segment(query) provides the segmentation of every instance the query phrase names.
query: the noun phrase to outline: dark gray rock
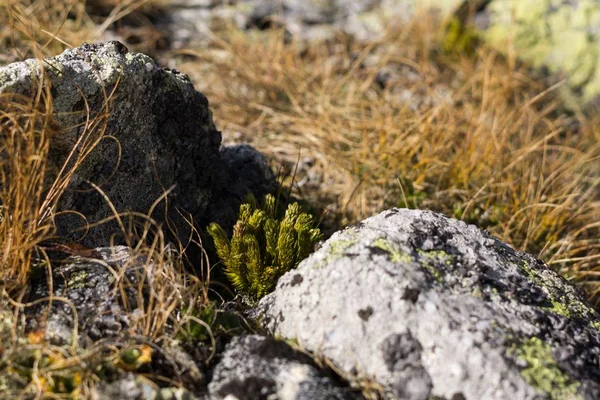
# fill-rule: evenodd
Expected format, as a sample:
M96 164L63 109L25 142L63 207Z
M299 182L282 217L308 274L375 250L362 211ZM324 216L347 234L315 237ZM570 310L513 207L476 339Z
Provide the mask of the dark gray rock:
M217 222L229 232L237 220L239 207L249 193L253 194L257 199L262 199L266 194L275 192L277 188L276 178L269 166L266 157L252 146L245 144L236 144L222 147L220 152L223 163L228 176L228 185L213 196L220 201L211 202L207 209L207 215L211 216L211 221Z
M255 335L234 337L226 348L219 363L215 367L213 378L209 386L209 394L211 399L228 399L251 400L260 399L301 400L324 399L334 400L339 399L354 399L358 398L357 394L337 382L320 371L309 357L295 351L285 343L272 338Z
M347 374L373 378L383 386L386 398L415 399L444 398L481 399L598 399L600 394L600 317L588 304L579 290L531 255L517 251L473 226L427 211L391 209L334 235L316 252L279 280L276 290L260 302L255 315L270 332L285 339L294 340L303 348L321 354Z
M152 267L143 256L133 257L130 249L124 245L111 248L95 248L93 257L72 256L53 268L52 281L52 294L55 298L48 311L49 280L44 277L31 283L31 292L29 301L37 304L26 310L28 315L36 316L28 320L28 330L46 330L46 341L52 344L59 345L71 344L75 338L84 346L102 338L117 336L130 325L133 310L137 309L137 293L136 284ZM119 283L128 288L124 292L129 308L126 312L122 306L121 292L115 288ZM77 339L74 334L75 320L73 311L77 313ZM121 281L117 281L118 276ZM124 285L125 280L128 284Z
M59 235L79 239L85 232L73 232L77 228L86 226L80 215L84 215L89 223L99 221L113 214L101 194L92 188L88 181L100 186L119 212L133 211L145 214L149 212L153 204L167 189L174 188L168 197L168 216L181 239L187 238L190 228L179 213L189 213L198 221L206 218L205 210L212 198L213 190L224 186L227 180L219 153L221 134L215 127L206 97L196 91L187 77L175 71L160 68L146 55L128 52L127 48L118 41L95 45L86 44L45 60L42 64L33 59L0 68L0 93L14 92L22 94L31 94L39 78L42 65L52 87L51 92L55 119L61 129L52 139L50 159L54 174L62 167L79 138L85 134L98 136L104 128L104 138L78 169L60 203L60 210L73 210L82 214L65 213L56 219ZM113 221L90 229L83 241L89 248L109 245L112 235L121 231L117 223ZM160 222L165 221L165 200L155 210L151 216ZM90 120L98 123L86 123L86 106L90 111ZM80 145L75 155L83 151ZM67 164L73 165L73 158Z
M242 199L248 190L259 197L275 189L275 180L263 156L248 146L227 147L220 151L221 136L215 127L206 97L195 90L187 76L173 70L159 68L149 56L138 53L130 53L119 41L95 45L84 45L43 61L43 66L50 85L55 120L61 130L52 138L50 154L52 179L64 164L73 165L75 160L68 158L81 135L104 138L77 169L59 204L59 211L76 211L58 214L56 219L58 235L91 247L100 247L112 244L127 244L123 230L140 236L141 231L129 232L127 218L122 228L114 219L87 230L76 230L115 215L101 193L92 187L91 182L99 186L119 213L131 211L145 215L153 211L150 216L186 244L190 236L189 216L202 227L214 220L226 227L234 223ZM0 68L0 93L32 94L41 73L39 60L28 60ZM172 191L153 210L153 204L168 190ZM86 106L90 111L89 119L98 123L86 123ZM84 152L80 143L73 155ZM139 226L146 221L139 215L136 220Z

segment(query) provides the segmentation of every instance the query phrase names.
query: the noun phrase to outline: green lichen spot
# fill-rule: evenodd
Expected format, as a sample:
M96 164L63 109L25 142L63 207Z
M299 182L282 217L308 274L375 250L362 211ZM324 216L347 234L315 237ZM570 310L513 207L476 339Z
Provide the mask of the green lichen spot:
M355 238L348 238L350 239L341 240L333 242L330 245L327 259L328 261L342 257L347 249L359 241Z
M564 372L560 368L553 356L550 345L546 344L539 338L533 337L518 345L512 347L508 352L519 360L524 362L528 365L521 370L521 374L527 383L537 390L545 394L549 395L552 400L567 399L582 399L582 397L577 395L580 383Z
M522 261L520 268L528 278L531 281L536 285L540 286L547 295L550 302L550 306L545 308L554 313L568 318L577 317L587 319L596 319L597 317L595 312L592 308L581 301L572 290L567 291L558 289L566 286L559 277L554 275L550 270L546 271L532 268L527 261Z
M453 259L451 255L446 252L442 250L432 250L424 251L426 250L417 249L417 253L419 254L419 261L420 265L429 271L438 283L442 283L444 281L442 273L439 268L443 265L447 266L452 265Z
M344 254L347 249L358 242L358 238L356 229L350 228L344 232L345 238L334 241L329 242L326 246L328 246L327 252L325 257L319 262L314 267L318 269L326 267L331 261L341 258Z
M598 331L600 331L600 321L594 321L590 323L590 327Z
M376 248L383 250L390 254L390 261L397 263L408 263L413 261L411 256L404 253L390 243L390 242L383 238L378 238L373 242L372 246Z
M483 292L481 288L479 287L475 287L471 293L472 296L481 299L483 299Z
M70 289L81 288L85 287L88 276L88 275L87 271L83 270L82 271L78 271L72 274L69 279L67 283Z

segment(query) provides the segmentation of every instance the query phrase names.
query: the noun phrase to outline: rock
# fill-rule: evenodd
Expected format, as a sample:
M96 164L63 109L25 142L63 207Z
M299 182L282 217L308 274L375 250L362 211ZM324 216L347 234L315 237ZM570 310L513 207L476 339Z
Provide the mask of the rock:
M116 381L109 383L101 383L95 390L93 398L100 400L113 400L117 399L122 400L197 400L199 398L185 389L173 387L167 388L159 388L152 382L140 376L129 373L124 377Z
M458 399L597 399L600 392L600 316L587 303L581 291L552 271L541 261L528 254L517 251L473 226L429 211L391 209L335 234L317 251L280 279L276 289L259 303L254 315L269 332L285 339L294 340L302 347L332 361L337 368L347 374L373 378L383 386L386 398L423 400L433 398Z
M211 399L237 399L241 400L266 399L293 400L330 399L354 399L358 396L348 388L343 386L317 368L308 356L296 352L285 343L272 338L255 335L247 335L233 338L226 348L219 363L215 367L212 381L209 385L209 394Z
M159 388L152 382L139 376L129 373L123 378L110 383L101 383L95 390L95 397L100 400L110 400L114 399L133 400L156 400Z
M37 303L26 311L30 315L40 316L40 318L30 318L28 322L28 330L45 330L46 340L53 345L69 345L73 342L74 322L73 311L76 311L78 339L81 345L85 346L99 339L117 336L128 327L137 306L137 296L136 283L152 268L143 257L139 256L134 258L130 248L123 246L118 246L113 248L95 248L93 257L72 256L53 268L52 283L52 295L60 300L53 300L50 312L47 310L49 289L46 277L31 282L31 292L29 301ZM115 289L118 276L132 284L122 293L126 295L130 311L125 311L122 307L121 292Z
M160 27L170 33L171 47L200 46L210 42L211 28L216 28L225 20L241 29L256 28L282 27L297 37L310 40L331 38L337 33L341 32L352 35L360 39L373 39L384 30L388 22L396 20L407 21L420 11L431 8L442 10L447 15L461 0L333 0L329 1L311 0L307 1L295 0L235 0L224 3L219 1L178 0L171 4L168 11L159 23Z
M222 147L220 151L224 166L229 178L229 185L220 192L216 193L214 197L222 201L210 203L206 213L211 216L211 221L217 222L230 233L237 219L239 208L248 193L252 193L257 199L262 199L267 193L274 193L277 189L277 183L276 178L268 165L267 157L251 146L244 143Z
M178 210L190 213L200 220L211 198L213 187L220 185L223 180L223 169L218 152L221 137L214 125L206 97L196 91L187 77L174 70L160 69L150 57L137 53L130 53L119 41L95 45L86 44L45 60L43 65L51 85L55 120L63 130L52 140L50 158L56 172L63 164L80 136L86 133L97 134L105 127L105 138L78 169L60 203L60 209L80 212L91 222L99 221L113 214L101 195L87 181L100 185L118 212L133 211L145 214L149 212L153 204L165 191L174 186L168 201L169 217L183 238L190 229L179 215ZM40 63L34 59L0 68L0 93L13 92L29 94L40 74ZM115 221L92 228L82 242L90 248L109 245L111 236L121 230ZM75 229L86 225L79 215L69 213L57 218L58 234L75 240L82 236L82 232L72 233ZM100 121L99 128L86 131L81 125L86 121L85 106L90 108L90 118ZM164 221L164 200L152 216L159 221ZM104 106L109 96L108 111ZM109 115L102 120L105 110Z
M475 27L487 42L501 51L513 54L536 67L542 67L553 73L563 74L568 83L563 89L564 99L569 107L578 108L594 100L594 104L600 104L598 100L600 92L600 2L595 0L561 1L544 0L540 1L512 1L492 0L486 7L474 16Z
M93 223L114 215L106 200L89 182L99 186L118 212L136 212L144 215L152 211L155 203L167 190L173 189L154 209L151 217L164 225L168 217L169 226L185 244L190 236L190 227L186 218L191 215L197 223L206 224L219 218L205 212L211 201L218 202L223 213L235 213L241 201L229 189L232 184L239 190L260 185L258 178L266 176L265 167L261 164L259 175L253 176L254 181L245 186L239 175L232 181L225 167L237 161L222 161L220 151L221 135L214 125L207 98L195 90L187 76L173 70L159 68L152 59L143 54L130 52L119 41L101 44L87 44L43 61L44 71L50 83L55 120L61 130L52 138L49 159L55 176L82 135L99 135L104 130L104 138L77 169L59 204L59 211L76 211L60 214L56 219L58 234L72 241L82 238L81 243L89 247L102 247L113 243L124 244L122 228L115 220L90 228L89 232L76 230L87 226L85 221ZM35 59L0 68L0 93L31 94L40 75L40 63ZM90 119L99 123L86 131L86 106L90 111ZM247 176L252 175L250 169L259 164L247 165ZM223 210L224 204L231 204L233 210ZM146 221L138 216L137 225ZM80 144L75 154L83 151ZM124 220L125 231L129 224ZM233 151L225 151L227 157Z

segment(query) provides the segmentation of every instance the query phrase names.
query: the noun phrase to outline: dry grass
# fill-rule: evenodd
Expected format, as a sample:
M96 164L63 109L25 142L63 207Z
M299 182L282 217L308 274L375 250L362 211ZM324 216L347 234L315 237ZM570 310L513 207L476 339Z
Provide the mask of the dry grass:
M472 58L445 54L440 49L441 40L436 21L422 17L413 25L391 31L377 42L357 43L344 37L324 43L309 45L286 41L281 33L251 35L234 31L220 33L211 49L184 52L185 60L179 68L190 75L199 89L210 99L217 125L225 131L225 138L248 141L279 163L293 168L301 160L295 193L314 205L328 210L333 229L352 223L392 206L432 209L479 225L517 248L534 253L563 274L585 284L591 297L597 299L600 286L594 275L600 273L600 241L599 237L600 203L600 155L598 115L574 115L561 108L560 81L554 86L515 62L483 47Z
M126 37L130 43L134 41L136 50L149 52L155 49L163 39L163 35L154 29L146 15L158 12L162 0L9 0L5 0L0 5L0 64L4 64L38 56L53 56L68 48L74 47L86 42L91 42L111 39L107 32L110 28L117 31L122 37Z

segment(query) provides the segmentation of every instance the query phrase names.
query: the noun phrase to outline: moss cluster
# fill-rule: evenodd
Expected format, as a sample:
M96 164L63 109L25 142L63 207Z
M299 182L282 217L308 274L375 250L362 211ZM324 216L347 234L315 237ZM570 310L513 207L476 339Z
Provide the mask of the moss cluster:
M257 206L253 198L241 205L237 223L234 227L233 238L229 240L224 230L216 223L209 224L208 231L214 241L218 256L225 266L225 273L235 288L247 301L255 302L273 290L279 277L291 269L297 266L299 262L309 255L313 247L322 237L320 230L313 227L314 223L312 215L302 212L297 202L289 205L282 219L277 218L275 196L266 195L262 209Z

